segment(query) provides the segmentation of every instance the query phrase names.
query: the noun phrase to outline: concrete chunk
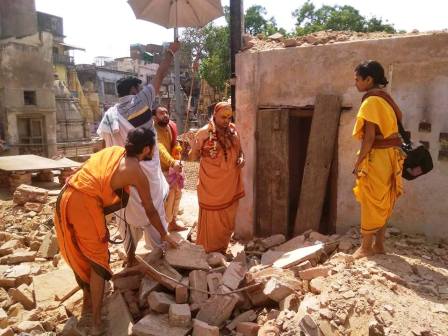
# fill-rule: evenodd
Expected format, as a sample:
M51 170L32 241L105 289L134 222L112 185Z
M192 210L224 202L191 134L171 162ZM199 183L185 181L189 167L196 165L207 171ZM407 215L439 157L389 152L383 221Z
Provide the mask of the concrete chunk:
M33 286L35 294L35 298L37 306L44 307L58 303L55 302L55 297L62 298L66 297L68 293L72 292L77 285L73 272L70 268L66 267L47 273L33 277Z
M150 308L155 311L159 313L168 313L170 305L175 303L174 298L170 295L166 293L162 292L154 292L154 291L149 294L148 299L148 303Z
M23 244L18 240L13 239L6 242L0 246L0 257L2 257L8 255L12 253L16 250L23 247Z
M207 291L207 273L203 271L199 270L195 270L191 272L190 271L189 278L190 287L193 288L190 293L190 303L196 303L200 304L206 301L208 297L208 294L200 292L193 289L199 289L205 291Z
M108 302L108 317L109 329L108 336L120 336L131 335L133 324L133 320L126 303L120 292L115 292Z
M206 302L202 306L196 317L199 320L207 323L213 326L221 326L225 321L229 319L239 298L235 295L227 295L225 296L213 296Z
M285 299L287 296L292 294L296 291L300 289L302 286L301 282L292 283L290 280L290 284L285 283L285 282L275 278L271 278L266 284L264 288L263 293L267 295L270 299L278 303Z
M25 262L32 262L34 261L36 256L36 252L34 251L18 250L20 251L16 251L12 254L2 257L0 260L2 264L6 264L10 265L19 264Z
M219 336L219 328L215 326L212 326L202 321L195 319L193 325L193 336Z
M323 244L319 244L310 246L297 249L290 252L285 253L280 259L274 262L273 267L278 268L288 268L296 265L310 259L315 258L322 253L323 249Z
M177 304L183 304L188 303L189 295L189 290L188 288L189 284L189 280L188 278L184 278L181 282L185 285L184 286L180 285L177 285L175 289L175 300Z
M222 280L223 284L229 288L233 290L237 289L244 278L247 270L246 271L246 266L239 262L231 262L224 273Z
M257 336L259 328L261 327L256 323L250 322L239 322L236 328L238 333L242 334L244 336Z
M169 324L168 315L164 314L163 315L149 314L135 324L132 329L132 335L135 336L184 336L188 334L190 327L185 328L181 327L174 327Z
M119 277L113 280L114 286L114 288L117 288L123 291L130 290L136 290L140 288L141 280L142 282L142 277L139 275L132 275L134 276L123 277Z
M292 251L299 248L304 247L305 240L305 236L301 235L293 238L284 243L279 246L275 247L273 250L277 251L288 252Z
M139 304L142 308L146 306L148 301L147 300L149 294L153 291L161 290L160 289L160 284L152 279L148 278L149 277L144 277L141 282L138 296Z
M193 244L187 241L183 241L178 248L174 249L167 249L165 257L166 261L172 266L176 268L191 270L209 270L210 267L207 261L207 256L203 247L199 245Z
M227 329L231 330L235 329L238 323L243 322L251 322L256 320L257 319L257 315L255 311L254 310L250 310L241 314L236 317L227 325Z
M298 272L299 276L302 280L311 280L318 277L326 277L330 275L331 268L329 267L323 266L319 266L317 267L311 268L303 270Z
M171 304L169 310L169 322L171 326L178 327L190 327L191 323L191 313L190 308L188 304Z
M50 232L48 232L45 236L41 245L38 251L37 255L42 258L51 259L58 253L59 249L57 240L55 235L54 235Z
M46 203L48 199L48 190L24 184L18 186L15 191L13 195L13 200L16 204L21 205L26 204L24 203L29 202Z
M33 309L35 307L34 296L33 290L25 284L21 284L18 288L12 288L9 290L9 294L12 299L16 302L18 302L22 304L27 310Z
M15 329L20 333L30 333L34 331L43 333L45 331L40 322L36 321L23 321L16 325Z

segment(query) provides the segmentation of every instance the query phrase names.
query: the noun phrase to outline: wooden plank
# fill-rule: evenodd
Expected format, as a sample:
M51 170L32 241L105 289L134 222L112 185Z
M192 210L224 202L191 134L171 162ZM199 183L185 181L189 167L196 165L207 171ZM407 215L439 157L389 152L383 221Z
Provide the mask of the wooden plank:
M312 122L310 136L307 151L307 156L297 212L294 229L294 233L298 235L309 229L318 231L319 229L329 173L333 156L341 108L340 97L333 95L319 95L316 99L315 109Z
M257 118L257 162L256 195L257 212L256 219L256 231L259 236L266 236L279 233L287 235L289 194L289 158L288 154L289 146L289 114L288 110L282 109L267 109L258 111Z

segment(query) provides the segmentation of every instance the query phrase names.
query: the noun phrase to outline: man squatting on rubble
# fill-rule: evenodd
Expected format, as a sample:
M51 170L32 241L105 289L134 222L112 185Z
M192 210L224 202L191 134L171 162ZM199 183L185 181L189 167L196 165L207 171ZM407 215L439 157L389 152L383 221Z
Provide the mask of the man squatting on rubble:
M179 42L173 42L166 51L166 56L162 61L152 82L147 85L141 85L142 81L135 77L127 77L120 79L117 83L117 90L119 97L118 103L109 109L105 114L97 130L98 135L104 139L107 147L116 145L124 146L128 132L139 127L147 127L155 132L152 116L156 96L159 92L163 80L170 68L174 55L178 50L180 46ZM118 215L119 229L127 256L128 265L132 265L134 261L134 255L137 243L143 234L147 246L156 254L160 254L163 248L163 244L159 234L147 219L138 194L135 188L131 188L129 201L125 211L121 210ZM169 186L161 170L156 136L156 145L151 161L142 161L140 164L148 180L151 191L152 200L165 229L168 227L164 204L169 192ZM169 232L173 228L168 228Z

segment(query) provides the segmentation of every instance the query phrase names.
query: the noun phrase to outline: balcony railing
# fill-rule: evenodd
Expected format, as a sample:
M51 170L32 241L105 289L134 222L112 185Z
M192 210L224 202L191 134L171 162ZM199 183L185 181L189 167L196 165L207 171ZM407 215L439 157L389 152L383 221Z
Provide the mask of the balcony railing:
M53 54L53 63L55 64L70 65L74 65L74 59L72 56L60 54Z

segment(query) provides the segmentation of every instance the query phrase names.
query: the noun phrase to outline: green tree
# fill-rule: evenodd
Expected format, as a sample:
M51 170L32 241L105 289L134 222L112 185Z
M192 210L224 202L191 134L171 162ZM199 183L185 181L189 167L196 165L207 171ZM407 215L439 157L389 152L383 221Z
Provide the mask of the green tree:
M358 10L351 6L346 5L342 6L337 5L333 6L324 5L317 9L316 9L315 5L308 0L298 9L293 12L293 15L296 19L296 35L303 35L324 30L349 31L364 32L385 31L391 33L395 32L393 25L386 23L380 18L375 17L368 19L360 14Z
M245 28L246 32L254 36L260 34L267 36L271 35L277 32L284 34L287 32L282 28L278 28L277 24L274 18L272 17L268 19L267 16L267 11L265 7L258 5L253 5L246 10L245 17Z

